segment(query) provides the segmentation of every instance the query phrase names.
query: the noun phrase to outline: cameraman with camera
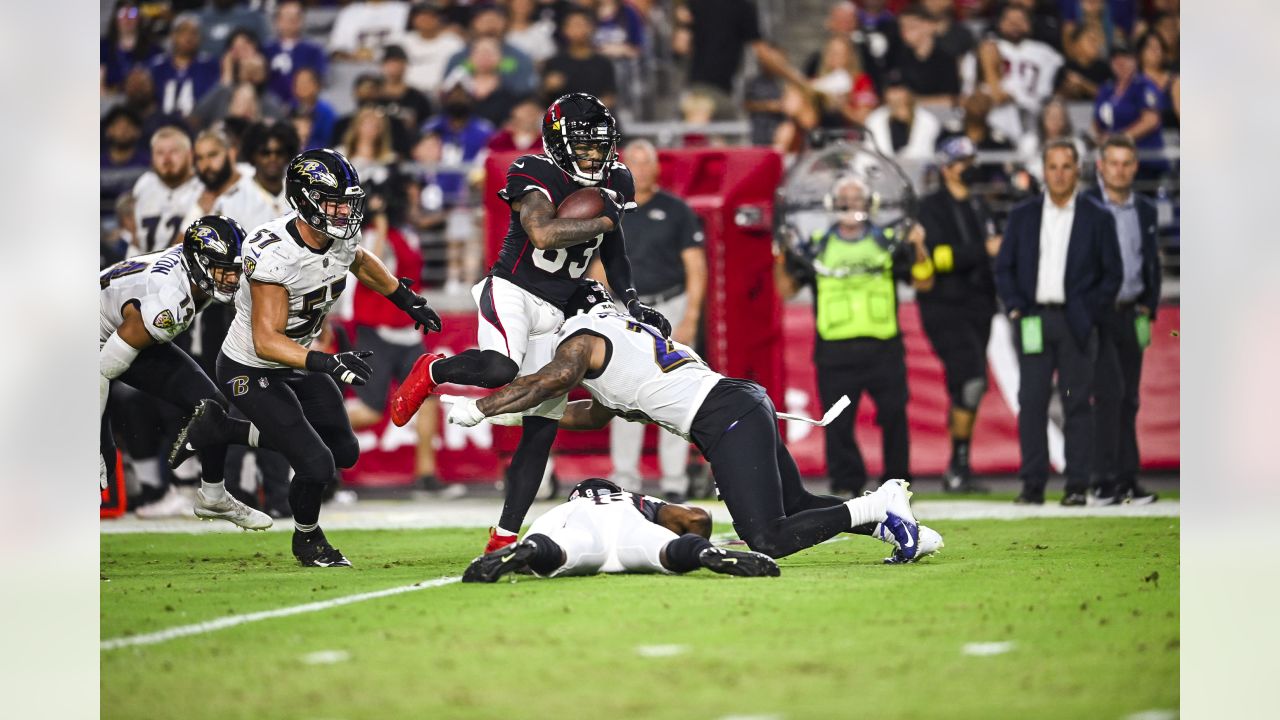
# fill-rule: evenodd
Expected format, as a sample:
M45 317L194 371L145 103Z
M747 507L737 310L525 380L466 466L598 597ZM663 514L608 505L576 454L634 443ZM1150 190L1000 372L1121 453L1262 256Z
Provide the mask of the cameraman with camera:
M909 444L906 408L908 396L904 346L897 317L896 280L909 278L911 265L924 259L923 233L918 226L909 232L904 243L901 231L891 227L881 228L871 223L868 209L875 201L867 185L854 175L838 178L823 203L837 221L826 229L814 232L807 241L778 254L775 266L775 284L782 298L792 298L805 284L813 287L817 337L814 358L821 402L827 408L847 394L856 409L842 414L825 428L826 459L832 494L860 495L867 481L867 470L853 434L859 399L865 390L876 406L877 422L882 431L884 466L882 478L909 478Z

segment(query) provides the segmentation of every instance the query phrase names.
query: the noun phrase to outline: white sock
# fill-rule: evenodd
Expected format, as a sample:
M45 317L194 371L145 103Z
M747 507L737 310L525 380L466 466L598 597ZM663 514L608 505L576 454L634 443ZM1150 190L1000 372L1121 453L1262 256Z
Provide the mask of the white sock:
M220 501L226 494L225 486L223 482L211 483L201 480L201 491L206 500L213 502Z
M881 522L885 519L888 501L884 494L877 491L870 494L849 500L844 503L850 514L851 528L874 522Z
M294 525L297 532L310 533L318 528L318 523L314 524L306 525L300 524L295 521Z
M519 533L506 530L501 527L495 527L495 534L499 536L515 536Z
M250 424L248 435L248 442L250 447L259 447L260 432L257 426L253 424Z

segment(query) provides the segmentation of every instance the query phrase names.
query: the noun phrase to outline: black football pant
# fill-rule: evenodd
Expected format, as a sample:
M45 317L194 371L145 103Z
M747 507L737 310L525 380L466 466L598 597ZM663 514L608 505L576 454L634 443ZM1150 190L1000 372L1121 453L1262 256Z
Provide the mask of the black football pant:
M881 481L890 478L909 479L909 437L907 415L908 394L904 347L900 338L863 343L849 349L847 361L839 365L819 365L816 371L819 393L823 408L829 408L843 395L848 395L853 405L825 428L825 454L832 492L856 496L862 492L868 479L866 467L854 434L858 405L863 391L869 394L876 408L876 421L882 432L883 470Z
M803 488L797 465L782 441L774 406L762 387L749 381L727 378L719 382L707 396L695 417L691 430L694 441L709 462L722 498L731 513L736 532L752 549L778 559L817 544L851 529L849 512L841 498L811 494Z
M217 362L218 380L232 404L259 430L261 443L282 453L294 469L295 475L289 491L289 502L297 524L309 525L317 523L325 486L336 477L337 468L351 468L359 457L359 446L346 414L341 391L329 375L289 369L270 369L245 366L220 353Z
M225 406L226 402L214 384L190 355L172 344L157 344L141 350L129 368L112 383L120 382L146 394L172 407L181 417L179 428L191 416L201 400L212 398ZM225 458L225 446L205 448L197 454L202 466L202 473L207 480L214 482L222 480ZM111 428L112 400L109 400L108 412L104 414L101 425L100 450L107 465L109 480L114 479L116 449Z
M1092 411L1093 373L1098 344L1097 333L1093 331L1086 345L1082 346L1071 333L1063 310L1058 306L1040 309L1043 351L1034 355L1022 352L1021 321L1013 321L1019 359L1020 375L1018 424L1021 455L1020 475L1025 496L1042 499L1050 470L1047 433L1048 411L1053 385L1053 375L1056 369L1063 410L1067 493L1083 493L1087 491L1092 467L1093 419Z
M1139 345L1135 327L1136 313L1133 304L1125 304L1099 318L1099 340L1094 383L1094 482L1115 487L1128 486L1136 480L1139 467L1136 419L1139 408L1139 391L1143 359L1143 348Z

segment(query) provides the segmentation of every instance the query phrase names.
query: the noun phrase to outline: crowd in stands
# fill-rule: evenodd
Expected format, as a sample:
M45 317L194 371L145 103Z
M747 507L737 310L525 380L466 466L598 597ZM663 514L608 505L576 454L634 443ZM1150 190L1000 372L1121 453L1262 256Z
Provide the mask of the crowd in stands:
M1123 133L1136 141L1148 189L1175 184L1179 107L1179 0L864 0L829 4L826 15L803 18L826 33L813 47L785 47L779 42L793 2L753 0L366 0L119 0L104 5L101 63L102 124L101 191L104 262L126 253L117 202L150 165L149 140L158 128L174 124L192 135L216 126L237 143L254 124L290 124L303 148L336 147L350 156L389 223L419 240L427 284L459 291L481 274L479 171L487 151L540 149L540 116L551 99L570 90L593 93L616 111L624 133L662 120L679 132L649 136L674 145L765 144L794 157L817 131L865 131L882 151L908 163L930 164L941 141L963 134L994 161L981 163L982 181L1012 192L1033 192L1038 185L1040 148L1051 139L1068 138L1087 151L1106 134Z

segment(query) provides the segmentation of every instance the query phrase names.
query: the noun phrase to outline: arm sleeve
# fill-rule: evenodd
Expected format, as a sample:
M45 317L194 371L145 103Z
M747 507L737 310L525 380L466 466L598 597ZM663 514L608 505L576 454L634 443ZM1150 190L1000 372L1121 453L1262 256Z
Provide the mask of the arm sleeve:
M113 332L100 350L100 417L105 410L108 401L110 381L118 377L126 371L139 353L138 349L132 347L120 337L118 333Z

